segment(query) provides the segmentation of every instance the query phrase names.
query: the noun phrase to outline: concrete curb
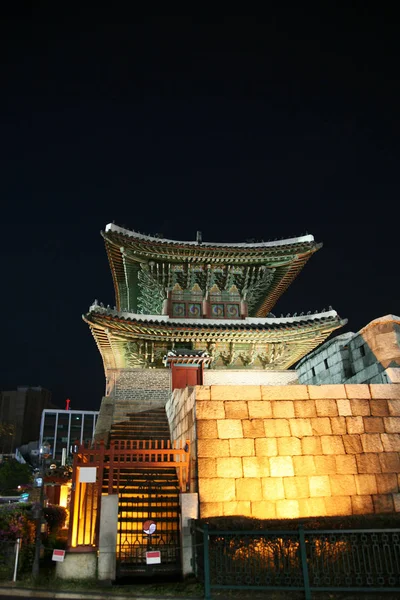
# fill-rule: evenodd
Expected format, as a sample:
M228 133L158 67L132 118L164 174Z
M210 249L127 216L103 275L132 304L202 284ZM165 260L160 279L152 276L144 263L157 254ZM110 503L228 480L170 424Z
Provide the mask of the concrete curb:
M56 591L50 591L46 589L38 589L0 586L0 595L12 596L28 598L40 597L41 598L58 598L76 600L132 600L133 597L136 600L172 600L173 596L150 596L136 595L133 593L126 595L103 593L80 592ZM178 596L179 600L200 600L203 596L194 597Z

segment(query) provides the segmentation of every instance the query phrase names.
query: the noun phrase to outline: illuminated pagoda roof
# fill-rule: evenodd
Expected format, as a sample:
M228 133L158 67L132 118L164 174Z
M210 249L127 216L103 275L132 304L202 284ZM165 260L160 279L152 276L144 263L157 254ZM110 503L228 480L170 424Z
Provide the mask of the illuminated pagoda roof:
M196 285L206 295L216 286L222 290L235 289L248 306L248 315L255 317L266 317L282 294L298 274L311 256L323 244L316 243L312 235L272 241L249 243L219 243L202 241L199 234L197 241L176 241L142 234L108 223L103 234L114 283L117 309L138 314L161 314L166 289L173 290L174 286L186 290Z
M334 309L314 314L282 317L231 319L174 319L166 315L143 315L106 308L95 302L83 318L89 325L103 359L105 369L154 366L159 366L165 354L179 343L197 350L207 350L216 364L219 359L222 367L248 367L274 369L287 369L320 344L335 330L343 326L347 321L341 319Z

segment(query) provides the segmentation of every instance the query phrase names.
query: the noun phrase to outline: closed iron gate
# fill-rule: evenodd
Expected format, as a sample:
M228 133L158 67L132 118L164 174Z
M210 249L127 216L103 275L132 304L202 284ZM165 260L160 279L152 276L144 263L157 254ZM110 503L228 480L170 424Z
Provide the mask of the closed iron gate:
M146 575L169 572L169 573L180 572L181 567L180 554L180 536L179 525L180 521L179 490L178 481L174 470L168 469L153 471L137 469L134 473L130 470L126 475L125 485L121 486L124 474L120 471L119 503L117 549L117 577L138 573Z

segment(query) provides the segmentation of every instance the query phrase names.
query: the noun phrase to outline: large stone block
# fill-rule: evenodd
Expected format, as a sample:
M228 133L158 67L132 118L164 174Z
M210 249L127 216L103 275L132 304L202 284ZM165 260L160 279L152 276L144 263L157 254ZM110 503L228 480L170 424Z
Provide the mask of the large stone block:
M224 419L225 417L224 403L215 401L197 401L196 404L196 420L209 419Z
M326 497L331 495L330 480L329 476L310 476L309 481L310 497Z
M334 384L332 385L309 385L308 387L309 395L310 399L339 399L346 398L345 388L343 384Z
M251 501L236 501L234 502L223 502L223 510L222 514L225 516L242 516L251 517Z
M384 495L374 495L372 496L374 507L375 513L389 513L394 512L394 505L393 498L392 494Z
M242 420L243 432L243 437L248 438L264 438L265 434L264 421L261 419L253 419L249 420Z
M398 487L398 483L397 474L393 473L376 473L377 491L378 494L386 494L397 493L399 488Z
M309 399L308 389L306 385L285 385L283 386L261 386L261 395L262 399L267 400L305 400Z
M265 400L263 401L248 401L247 406L248 404L248 416L250 419L259 418L272 418L272 407L270 401Z
M245 478L252 477L270 477L270 469L269 458L266 456L258 456L254 457L242 457L243 470L243 474Z
M382 433L385 431L384 424L382 417L376 417L370 416L372 417L363 417L365 432L368 433ZM399 423L400 425L400 421L399 419Z
M368 384L345 384L345 389L347 398L352 399L370 399L370 392Z
M339 474L357 474L357 464L355 456L350 454L345 455L339 455L335 456L336 468L336 472Z
M341 436L325 436L321 436L322 449L324 454L334 454L336 455L341 454L345 454L345 450L342 438Z
M265 419L264 422L265 437L272 437L274 438L279 437L290 436L291 435L289 425L289 421L286 419Z
M330 480L331 492L332 496L340 496L355 495L356 491L355 476L353 475L331 475Z
M223 515L223 502L202 502L200 505L200 518L218 517Z
M394 504L394 508L395 512L400 512L400 493L394 493L396 494L392 494Z
M388 407L389 413L391 416L395 416L399 417L400 415L400 399L392 399L387 401L388 403ZM400 383L396 386L400 388Z
M199 480L199 495L200 503L209 502L224 502L236 500L236 492L235 479L221 478L203 478Z
M301 438L305 436L312 436L313 434L312 430L311 421L309 418L296 418L294 419L289 419L289 425L292 436Z
M281 477L292 476L294 475L293 460L292 456L278 456L269 458L270 466L270 472L272 477Z
M357 417L346 417L346 421L347 431L350 434L361 434L365 432L363 417L359 416L355 416Z
M366 399L351 399L350 401L352 413L353 417L360 416L370 416L370 401Z
M379 454L379 460L381 467L382 473L400 473L400 457L398 452L384 452Z
M278 454L281 456L289 456L300 455L302 454L301 443L300 439L296 437L283 437L277 439L278 445Z
M312 475L316 473L316 469L315 465L314 456L294 456L293 459L294 472L296 476L301 476L306 475L304 476Z
M343 416L340 416L336 417L331 417L330 419L332 431L333 435L343 435L347 433L346 424L346 418Z
M277 438L261 438L263 439L257 438L259 439L255 439L255 452L256 456L264 456L268 457L273 456L278 456Z
M236 400L238 401L226 401L224 404L225 411L225 415L227 419L247 419L249 415L248 410L248 403L244 401Z
M332 399L317 399L315 400L317 415L319 417L332 416L338 416L338 409L337 405L336 400Z
M245 456L255 456L255 450L254 439L229 439L229 452L230 456L236 456L240 457Z
M251 502L251 516L255 518L262 519L272 519L276 518L276 504L275 502L263 500L264 501Z
M247 478L243 479L236 479L236 501L258 501L262 500L261 481L259 478Z
M383 446L385 452L400 452L400 434L394 433L392 434L387 433L383 434L380 434Z
M260 386L256 386L248 385L250 386L222 385L211 385L211 400L221 400L228 401L239 400L243 401L250 400L261 400L261 391Z
M278 500L276 503L276 510L277 518L282 519L288 519L299 518L300 514L299 509L299 504L297 500L289 500Z
M197 458L198 472L198 478L212 478L217 476L216 458Z
M197 430L197 438L200 439L210 438L214 439L218 439L217 420L198 420L196 424Z
M294 477L284 477L283 481L286 499L290 499L307 498L310 496L308 476L297 477L293 476Z
M197 442L197 457L214 457L229 456L230 451L229 440L216 440L208 439L200 440L200 438Z
M322 446L320 438L315 436L310 437L305 437L301 440L302 454L305 455L322 455Z
M400 433L400 417L383 417L383 421L386 434L387 433Z
M351 497L352 507L352 514L370 514L374 512L374 509L371 495L360 495Z
M221 439L231 439L247 437L252 437L248 435L244 436L244 432L242 426L242 422L240 419L225 419L223 420L217 420L218 437ZM247 423L245 420L243 423Z
M371 473L375 474L381 472L381 468L379 460L378 454L372 453L363 453L361 454L357 454L356 457L357 465L358 469L358 473L362 474L365 473Z
M360 435L344 435L346 436L342 436L346 454L358 454L362 452L362 447L361 442Z
M389 416L389 412L388 401L386 400L371 400L370 403L371 415L374 416Z
M331 455L326 455L322 456L314 456L315 461L316 473L318 475L323 475L336 474L336 463L335 456Z
M280 401L271 401L272 409L272 413L274 418L294 418L295 415L294 410L294 405L293 401L278 400Z
M311 418L311 423L313 435L319 436L324 435L328 435L332 433L331 423L329 417L319 417L315 418Z
M216 458L217 468L217 476L223 478L239 478L243 477L242 463L242 459L239 457L223 457L219 458Z
M195 396L197 401L202 400L210 400L211 398L211 391L210 386L195 386Z
M351 496L335 496L333 497L325 497L324 499L326 511L326 515L330 516L351 515L352 513Z
M343 399L341 400L336 400L337 404L338 412L339 416L352 416L352 414L350 402L348 399Z
M376 399L388 399L386 400L400 399L400 384L370 384L371 398Z
M300 499L298 500L299 504L299 516L305 518L305 517L322 516L326 516L326 510L325 505L324 498L314 497L316 498Z
M363 449L363 451L367 453L370 452L374 453L383 451L383 447L381 439L381 434L376 433L372 434L363 434L360 436Z
M275 501L280 499L284 499L285 495L284 494L283 477L269 477L261 479L262 487L263 499L270 501Z

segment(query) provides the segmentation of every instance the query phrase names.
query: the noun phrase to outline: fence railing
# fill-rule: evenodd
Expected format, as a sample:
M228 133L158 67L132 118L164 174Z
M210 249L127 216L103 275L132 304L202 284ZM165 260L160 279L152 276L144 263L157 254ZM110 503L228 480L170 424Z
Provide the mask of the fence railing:
M306 530L301 526L296 530L272 531L268 530L240 531L211 530L208 525L193 522L192 529L197 576L204 581L205 598L210 599L212 590L230 589L304 591L306 600L310 600L312 591L385 592L400 592L400 529L328 530Z

